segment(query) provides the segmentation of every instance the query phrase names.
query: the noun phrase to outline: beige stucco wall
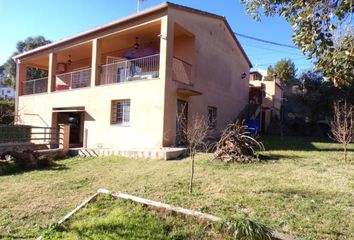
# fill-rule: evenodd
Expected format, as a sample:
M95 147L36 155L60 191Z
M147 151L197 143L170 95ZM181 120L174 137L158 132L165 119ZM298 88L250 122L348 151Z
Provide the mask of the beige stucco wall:
M263 100L263 102L262 107L271 108L275 108L276 110L280 110L281 106L281 100L283 96L283 89L274 81L265 81L254 80L250 81L251 86L260 87L262 83L263 84L265 85L265 92L266 94Z
M113 147L118 148L152 148L161 146L162 142L162 116L163 110L162 91L162 79L156 79L154 80L146 80L94 87L68 91L22 96L19 99L19 106L20 123L37 126L51 126L53 108L84 106L86 111L84 124L84 128L88 130L87 141L88 147L93 148L98 148L102 147L107 148ZM131 99L131 105L130 126L110 125L111 101L116 99Z
M280 110L282 105L283 91L283 89L279 86L276 84L275 83L274 96L274 107L278 110Z
M168 13L170 26L174 26L175 23L184 28L189 32L193 33L195 45L194 50L189 53L195 56L190 58L194 60L192 68L192 89L203 93L199 96L184 97L182 96L178 97L189 101L189 120L197 113L207 117L207 107L212 106L217 108L217 127L219 131L236 118L239 113L246 105L248 101L249 87L249 82L248 77L242 80L241 75L244 71L249 77L249 64L242 55L241 51L237 46L232 36L223 21L207 16L203 16L199 14L189 13L176 9L170 8ZM165 110L165 123L164 130L166 138L165 144L173 144L175 136L170 136L170 132L175 133L176 125L176 105L177 100L176 89L185 85L171 80L171 76L167 74L166 79L166 104L170 108ZM169 41L173 40L170 34ZM168 33L173 35L173 30Z

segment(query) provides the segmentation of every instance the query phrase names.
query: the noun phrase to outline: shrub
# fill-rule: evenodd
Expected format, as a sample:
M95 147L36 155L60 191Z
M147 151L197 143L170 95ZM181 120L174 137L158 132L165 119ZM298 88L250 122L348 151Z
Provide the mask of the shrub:
M21 125L16 125L12 126L8 125L2 125L4 126L0 126L0 143L20 142L28 142L30 141L31 133L31 126Z
M225 232L230 235L235 239L246 240L271 240L271 233L269 229L265 226L259 223L254 222L244 217L233 217L222 222L220 227L220 231Z
M10 124L14 122L14 115L15 103L14 101L6 100L0 100L0 124Z

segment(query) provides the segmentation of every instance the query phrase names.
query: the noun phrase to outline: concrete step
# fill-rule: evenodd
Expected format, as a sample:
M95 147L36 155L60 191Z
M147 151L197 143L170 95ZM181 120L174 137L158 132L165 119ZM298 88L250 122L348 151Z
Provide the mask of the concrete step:
M121 156L131 158L155 159L162 159L166 160L179 159L187 155L187 148L172 148L150 149L140 149L128 150L114 149L100 148L96 149L90 148L78 148L69 150L69 155L73 156L92 157L115 156Z

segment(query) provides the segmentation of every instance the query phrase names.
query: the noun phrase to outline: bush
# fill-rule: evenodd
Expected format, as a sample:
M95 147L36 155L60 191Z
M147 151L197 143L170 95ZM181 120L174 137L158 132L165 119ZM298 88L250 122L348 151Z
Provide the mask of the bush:
M4 126L0 126L0 143L22 142L30 142L31 132L31 126L21 125L16 125L12 126L8 125L2 125Z
M222 222L221 226L219 227L221 231L233 236L234 239L247 240L270 240L272 239L270 230L265 226L259 223L251 221L251 220L244 217L233 217Z
M15 102L10 100L0 100L0 125L3 124L10 124L14 122L14 116Z

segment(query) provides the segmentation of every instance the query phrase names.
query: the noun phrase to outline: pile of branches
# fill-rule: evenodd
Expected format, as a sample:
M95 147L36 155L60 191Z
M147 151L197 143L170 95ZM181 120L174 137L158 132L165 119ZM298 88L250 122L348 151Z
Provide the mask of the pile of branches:
M217 159L219 159L225 162L230 162L247 163L254 162L259 160L258 156L258 152L265 150L263 144L251 136L248 130L248 127L241 122L235 122L237 123L230 124L226 127L222 134L221 138L217 144L215 154Z

